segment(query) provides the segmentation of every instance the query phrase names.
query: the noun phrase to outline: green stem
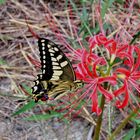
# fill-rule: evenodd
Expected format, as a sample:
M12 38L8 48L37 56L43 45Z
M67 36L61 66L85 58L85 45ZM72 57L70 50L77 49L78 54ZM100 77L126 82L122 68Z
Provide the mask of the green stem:
M95 132L93 138L93 140L99 140L100 133L102 121L103 112L105 103L105 98L103 94L102 96L100 108L102 109L102 113L101 114L98 118L96 125Z
M119 133L120 133L120 132L130 120L134 115L138 113L139 109L140 108L137 108L129 114L122 122L115 130L110 137L109 135L107 139L108 140L113 140L115 136Z

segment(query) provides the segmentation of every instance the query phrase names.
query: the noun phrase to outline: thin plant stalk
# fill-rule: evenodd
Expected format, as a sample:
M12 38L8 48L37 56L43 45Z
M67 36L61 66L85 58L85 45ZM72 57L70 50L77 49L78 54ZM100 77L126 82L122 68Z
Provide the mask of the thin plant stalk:
M102 95L100 108L102 109L102 112L98 118L96 125L95 132L93 138L93 140L99 140L100 132L102 124L102 119L103 113L105 102L105 97Z

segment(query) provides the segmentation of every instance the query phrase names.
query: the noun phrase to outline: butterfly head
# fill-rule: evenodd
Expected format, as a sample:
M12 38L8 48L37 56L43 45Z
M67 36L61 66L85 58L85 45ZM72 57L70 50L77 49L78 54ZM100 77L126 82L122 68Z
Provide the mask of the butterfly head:
M34 94L34 97L33 95L35 102L38 102L39 100L43 101L47 101L49 98L47 93L46 95L46 93L42 91L38 94Z
M73 85L72 91L74 91L78 90L78 89L83 87L84 85L83 81L79 80L75 80L73 83L74 87Z
M82 88L84 85L83 81L81 80L77 80L73 82L77 85L78 88Z

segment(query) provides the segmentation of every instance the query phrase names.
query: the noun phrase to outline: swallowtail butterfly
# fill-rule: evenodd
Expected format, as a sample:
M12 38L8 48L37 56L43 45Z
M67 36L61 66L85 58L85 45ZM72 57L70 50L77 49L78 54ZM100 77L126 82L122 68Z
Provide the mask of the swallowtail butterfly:
M82 82L78 80L76 80L75 74L72 66L69 60L65 55L59 48L56 44L49 40L48 39L40 38L38 41L39 50L40 54L41 66L42 73L38 75L38 76L37 80L33 81L35 82L35 84L32 88L33 97L34 97L36 103L39 100L45 101L51 98L57 99L64 95L65 94L70 91L75 91L80 87L82 86Z

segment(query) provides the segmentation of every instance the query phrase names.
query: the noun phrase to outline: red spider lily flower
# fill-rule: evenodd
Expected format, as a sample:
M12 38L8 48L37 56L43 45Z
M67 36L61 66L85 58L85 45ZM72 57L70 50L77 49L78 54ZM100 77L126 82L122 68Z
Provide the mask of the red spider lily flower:
M114 76L106 76L102 74L98 74L101 72L97 71L98 66L99 67L103 67L107 66L107 62L106 61L103 57L99 57L98 55L91 52L91 51L88 53L85 49L83 49L81 55L81 63L79 63L76 69L76 74L77 78L82 80L90 85L89 87L91 90L89 90L90 94L89 96L92 100L92 111L97 113L99 115L101 113L101 109L98 106L98 92L102 93L108 101L112 100L114 96L113 95L113 94L108 91L108 90L103 87L104 84L107 83L110 85L114 86L116 83L116 77ZM101 44L100 36L99 38L94 37L95 41L90 39L91 42L90 47L91 47L90 50L92 49L91 48L95 46L93 45L100 44ZM105 41L107 41L106 37L101 39L105 39ZM100 34L101 38L102 36ZM103 41L105 44L104 40ZM96 39L100 39L98 40ZM92 92L90 91L92 90Z
M139 48L135 46L131 46L127 44L121 44L117 42L113 39L107 39L103 34L99 34L89 39L89 52L84 49L78 50L80 52L81 61L76 68L76 74L77 78L82 80L86 83L88 83L90 89L87 94L90 98L92 101L92 111L97 113L98 115L102 112L98 105L98 94L100 93L104 95L108 102L109 101L110 101L116 97L117 98L116 102L116 107L121 108L125 107L128 103L130 96L130 92L132 92L133 86L140 94L140 83L139 85L140 77L140 60L140 50ZM103 48L109 55L109 57L100 56L93 51L97 46L102 49ZM125 94L123 102L118 99L120 95L121 95ZM119 62L117 63L115 62L117 58L119 58ZM137 55L137 58L134 58L134 55ZM120 87L120 83L122 83L121 85Z
M122 108L128 104L129 98L129 94L133 94L134 90L135 89L139 94L140 92L140 60L139 62L140 58L140 49L136 46L130 46L129 45L128 50L124 50L129 53L129 58L131 59L132 63L124 63L128 66L125 68L126 67L118 68L116 69L115 72L117 75L120 81L121 80L123 84L124 82L124 84L121 88L114 92L114 95L117 96L123 93L125 94L125 98L123 102L121 104L120 101L117 101L117 107ZM134 57L137 55L137 58ZM127 57L126 55L123 59L126 57Z
M100 115L101 111L101 110L98 106L98 95L97 93L99 92L103 94L106 98L108 101L112 100L114 96L112 96L114 95L107 90L105 89L104 88L102 85L107 82L111 84L113 87L116 83L116 78L113 76L102 77L97 75L98 74L95 74L91 71L90 70L88 66L87 68L88 62L87 65L85 64L80 63L77 68L76 73L77 78L80 79L89 84L90 91L88 88L88 90L90 93L89 97L92 99L92 111L97 113L97 115ZM96 61L95 62L93 65L93 71L95 71L95 67L97 66ZM92 89L92 93L91 91ZM87 94L89 94L88 92Z

